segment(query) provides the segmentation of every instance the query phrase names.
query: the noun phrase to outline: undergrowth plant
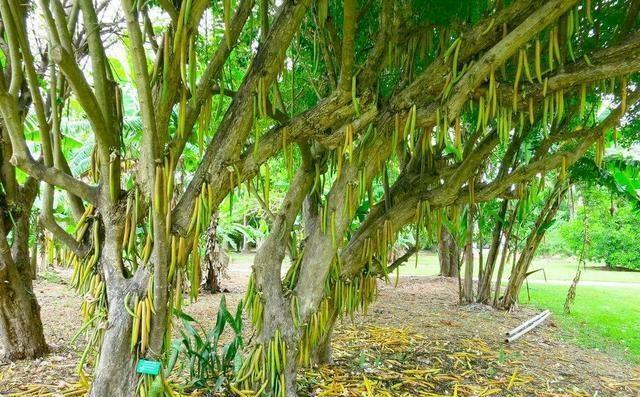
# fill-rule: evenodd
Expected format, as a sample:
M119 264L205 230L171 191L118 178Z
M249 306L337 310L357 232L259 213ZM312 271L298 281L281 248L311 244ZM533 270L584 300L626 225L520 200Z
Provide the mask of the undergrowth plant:
M222 296L217 316L216 324L212 330L206 331L205 327L191 316L178 309L174 309L174 315L182 321L181 337L172 341L171 351L165 375L172 373L186 374L188 377L185 386L185 390L206 389L216 392L227 390L235 372L241 365L241 355L244 344L242 333L242 302L239 303L235 312L235 316L228 310L225 297ZM227 339L224 332L230 328L229 341L225 343L223 341Z

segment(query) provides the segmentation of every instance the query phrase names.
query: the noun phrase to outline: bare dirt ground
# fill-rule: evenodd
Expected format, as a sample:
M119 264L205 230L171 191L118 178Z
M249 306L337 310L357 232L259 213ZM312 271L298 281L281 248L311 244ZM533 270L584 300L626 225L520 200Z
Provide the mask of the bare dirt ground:
M458 306L457 301L457 281L443 278L407 277L401 279L397 288L381 284L379 298L370 308L368 315L342 320L334 332L334 364L303 371L300 377L301 396L420 396L450 395L459 396L640 396L640 368L598 352L584 349L562 342L553 320L535 330L513 345L505 346L503 339L504 333L536 313L528 309L522 309L514 313L504 313L480 305ZM76 366L83 342L82 337L74 343L69 343L81 325L79 310L80 299L65 285L40 280L36 285L47 339L53 351L44 359L0 365L0 395L31 396L40 395L59 396L77 381ZM212 327L221 295L205 295L184 310L201 321L206 328ZM225 294L228 306L234 308L241 298L248 275L235 273L223 285L231 291Z

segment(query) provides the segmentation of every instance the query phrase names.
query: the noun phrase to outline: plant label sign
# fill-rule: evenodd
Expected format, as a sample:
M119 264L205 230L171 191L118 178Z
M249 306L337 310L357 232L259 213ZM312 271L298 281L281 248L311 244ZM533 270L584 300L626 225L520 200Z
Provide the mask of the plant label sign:
M138 361L136 369L137 373L151 375L158 375L162 364L158 361L146 360L142 359Z

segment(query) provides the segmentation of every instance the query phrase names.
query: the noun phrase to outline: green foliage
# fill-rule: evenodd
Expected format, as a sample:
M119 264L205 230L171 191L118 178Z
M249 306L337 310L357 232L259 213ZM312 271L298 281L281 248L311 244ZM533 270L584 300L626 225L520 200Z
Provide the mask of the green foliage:
M612 200L609 192L602 188L594 187L583 190L583 205L578 208L576 218L560 226L560 233L573 255L578 255L582 248L585 218L587 223L587 245L585 253L585 259L600 261L613 268L623 268L635 270L640 270L640 253L637 249L637 232L640 228L640 215L627 200L621 199Z
M227 309L224 295L221 300L214 329L208 332L192 317L181 311L174 310L174 314L182 321L181 338L173 341L166 371L167 375L176 369L178 373L186 372L188 376L186 387L190 389L207 388L213 387L213 391L217 392L227 388L235 370L240 366L244 342L242 336L242 301L238 304L235 316ZM220 340L224 333L227 325L232 329L231 341L220 348ZM179 361L179 368L175 368Z
M566 257L574 255L574 251L567 241L567 240L562 232L564 227L566 226L566 222L557 222L554 226L550 228L546 233L543 241L538 248L536 252L536 256L561 256Z

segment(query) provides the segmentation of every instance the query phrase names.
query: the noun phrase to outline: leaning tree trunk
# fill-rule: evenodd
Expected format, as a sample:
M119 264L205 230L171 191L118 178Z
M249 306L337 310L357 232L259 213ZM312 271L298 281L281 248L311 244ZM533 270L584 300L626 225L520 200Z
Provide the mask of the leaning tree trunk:
M256 284L260 293L260 300L263 304L263 312L260 331L257 336L257 343L263 346L265 353L273 349L279 349L278 343L271 344L279 339L286 345L286 354L281 350L280 357L283 363L276 368L272 365L267 365L265 371L267 379L280 379L271 382L268 388L270 393L277 394L275 388L285 388L285 396L290 397L297 397L297 384L296 380L298 344L303 333L294 320L291 308L294 294L285 297L281 277L281 267L285 256L291 230L305 198L312 186L314 173L305 167L297 172L283 203L280 211L275 218L271 228L271 232L258 251L254 260L253 268ZM265 382L260 378L259 383Z
M510 232L505 234L505 240L503 246L502 253L499 266L495 284L494 289L494 295L492 303L493 307L498 307L499 300L500 298L501 284L505 266L509 258L509 244L511 237ZM513 255L515 255L515 243L514 245Z
M560 203L566 192L566 187L562 186L557 186L547 199L544 206L539 215L531 232L528 236L521 254L511 272L510 278L501 301L501 307L507 310L511 309L517 302L521 288L527 276L530 265L535 255L537 249L543 238L546 231L546 225L549 225L554 218L559 208Z
M438 250L440 266L440 276L449 277L458 277L458 266L459 248L454 238L448 230L443 226L440 232L439 248Z
M503 236L504 242L497 275L494 288L494 294L492 302L492 305L497 308L499 304L501 297L500 295L502 279L504 272L505 266L509 258L510 253L509 249L509 245L512 238L513 227L516 219L516 214L520 203L518 200L512 211L506 226L506 231L503 227ZM517 247L517 237L514 242L512 252L515 258Z

